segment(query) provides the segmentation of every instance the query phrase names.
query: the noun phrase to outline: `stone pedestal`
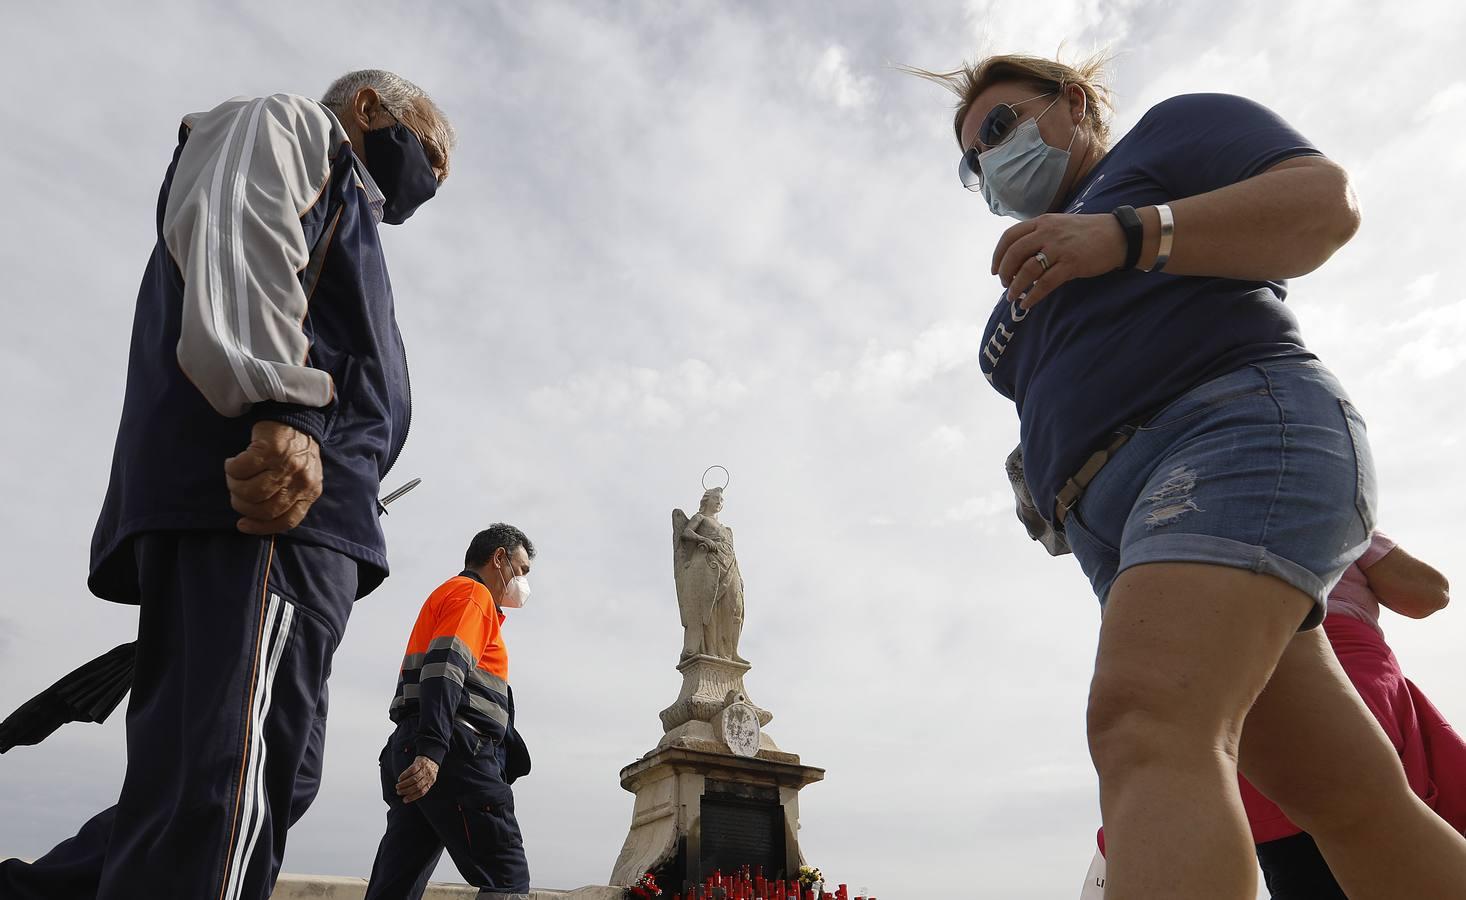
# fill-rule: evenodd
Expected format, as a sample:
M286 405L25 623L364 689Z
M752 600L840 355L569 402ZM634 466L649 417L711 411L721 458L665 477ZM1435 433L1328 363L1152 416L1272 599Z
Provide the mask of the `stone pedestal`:
M713 752L737 752L728 743L719 729L715 728L730 705L741 701L752 710L759 726L758 750L778 751L777 745L760 730L772 720L772 714L747 702L742 676L752 667L748 663L699 654L685 659L676 667L683 675L683 684L677 700L659 714L665 731L657 749L675 747L707 750Z
M802 786L824 779L824 770L802 765L796 755L761 749L755 758L683 747L661 747L621 771L621 785L637 795L630 830L610 879L612 885L630 884L646 871L656 871L665 892L677 892L685 882L699 883L717 869L730 873L743 864L761 866L768 878L795 878L802 861L798 843L798 793Z
M654 750L621 771L621 786L636 795L630 830L611 877L611 884L630 884L647 871L655 871L664 890L675 893L687 882L699 883L716 869L731 873L741 865L760 866L768 878L795 877L802 860L798 843L798 791L806 785L824 779L824 770L802 765L797 755L781 751L762 729L774 717L748 701L743 682L749 663L706 655L693 655L676 666L684 676L679 698L660 714L665 733Z

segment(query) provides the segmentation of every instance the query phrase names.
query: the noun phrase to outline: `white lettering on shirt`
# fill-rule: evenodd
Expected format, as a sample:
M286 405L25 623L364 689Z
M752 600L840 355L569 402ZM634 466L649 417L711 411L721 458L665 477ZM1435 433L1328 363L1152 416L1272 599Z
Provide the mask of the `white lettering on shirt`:
M984 355L992 366L996 366L1003 353L1006 349L1013 336L1013 332L1009 331L1002 322L998 322L993 334L984 349Z

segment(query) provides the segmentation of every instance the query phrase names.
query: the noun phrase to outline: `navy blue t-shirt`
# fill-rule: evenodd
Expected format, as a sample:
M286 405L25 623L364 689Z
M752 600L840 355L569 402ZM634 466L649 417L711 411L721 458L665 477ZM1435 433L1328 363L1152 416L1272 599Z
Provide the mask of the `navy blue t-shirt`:
M1052 518L1057 491L1120 426L1141 420L1200 383L1258 360L1305 353L1296 318L1284 307L1285 281L1250 281L1125 270L1065 283L1026 314L1000 297L985 330L979 365L992 385L1017 405L1027 483L1044 518ZM1148 207L1216 190L1258 174L1283 160L1319 152L1275 113L1245 98L1221 94L1190 94L1166 100L1153 107L1076 188L1063 212L1107 215L1118 206ZM1188 235L1178 230L1176 243L1185 243Z

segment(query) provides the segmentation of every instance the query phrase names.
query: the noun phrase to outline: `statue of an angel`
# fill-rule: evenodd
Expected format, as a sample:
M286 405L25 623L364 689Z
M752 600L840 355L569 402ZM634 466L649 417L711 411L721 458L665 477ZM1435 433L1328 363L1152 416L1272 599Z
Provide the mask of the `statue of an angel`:
M703 654L746 663L736 652L744 615L744 590L734 551L732 530L718 520L717 515L723 505L723 487L705 490L697 513L689 519L681 509L673 510L674 576L681 620L685 630L681 659Z

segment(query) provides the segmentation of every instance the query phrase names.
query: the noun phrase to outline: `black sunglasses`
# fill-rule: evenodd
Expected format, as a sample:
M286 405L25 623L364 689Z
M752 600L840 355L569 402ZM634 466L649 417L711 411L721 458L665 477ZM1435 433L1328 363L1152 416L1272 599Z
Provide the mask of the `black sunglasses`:
M1001 103L994 107L984 118L980 124L977 135L977 141L991 149L1010 137L1019 117L1015 107L1024 103L1050 96L1056 92L1052 91L1013 104ZM981 190L982 176L979 157L982 152L974 145L965 151L959 164L959 176L967 189L974 191Z

